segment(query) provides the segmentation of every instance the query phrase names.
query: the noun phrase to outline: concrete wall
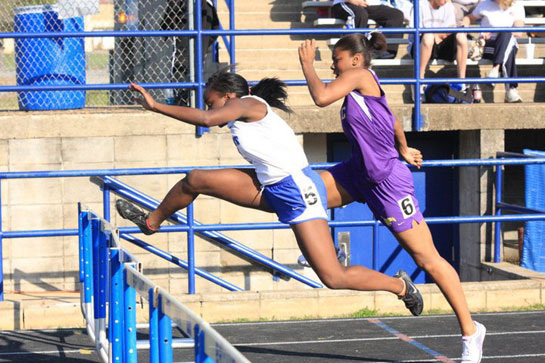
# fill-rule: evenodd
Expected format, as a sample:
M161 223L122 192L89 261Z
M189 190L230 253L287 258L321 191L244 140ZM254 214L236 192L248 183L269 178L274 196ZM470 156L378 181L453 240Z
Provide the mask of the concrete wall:
M0 134L5 135L0 141L0 171L26 171L125 168L213 165L246 165L234 146L227 129L216 128L199 138L195 138L195 128L156 114L137 111L114 110L107 112L92 112L10 113L0 114ZM102 195L98 188L85 177L56 179L15 179L2 182L2 226L4 231L77 228L77 202L82 202L102 215ZM76 237L50 237L43 238L5 239L3 245L6 291L76 290L78 245ZM305 288L298 282L274 281L269 273L207 242L197 239L196 246L197 265L243 288L251 290L264 290ZM304 270L295 264L300 253L290 230L270 231L234 231L225 233L263 254L315 278L309 268ZM196 218L203 223L276 222L276 215L242 208L202 195L195 204ZM179 291L187 291L186 274L180 269L131 247L144 264L145 273L162 286ZM158 199L162 199L171 186L180 179L181 175L155 176L127 176L119 179ZM185 259L186 237L183 233L159 234L144 238L148 242ZM325 136L313 135L306 138L300 137L312 162L325 161ZM199 292L213 292L221 289L199 278L196 286ZM114 225L127 226L131 223L118 217L113 209L112 220Z
M489 215L493 213L494 193L493 185L494 177L494 169L490 167L462 167L459 172L460 215ZM478 223L460 224L460 276L463 281L481 281L481 262L492 258L493 249L492 242L492 224ZM461 131L460 139L459 158L464 159L483 159L495 157L497 151L504 151L504 130L478 130L474 131Z

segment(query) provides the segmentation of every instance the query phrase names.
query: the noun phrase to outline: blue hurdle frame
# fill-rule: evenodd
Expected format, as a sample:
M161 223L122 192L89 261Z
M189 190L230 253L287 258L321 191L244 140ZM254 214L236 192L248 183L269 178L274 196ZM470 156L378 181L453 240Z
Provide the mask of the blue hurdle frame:
M234 363L248 363L247 359L197 315L181 304L164 290L149 280L140 272L141 268L139 263L120 243L118 230L89 209L79 206L78 227L80 257L79 262L81 289L81 306L87 330L101 359L105 362L137 363L137 350L150 348L150 362L172 363L173 359L173 347L193 347L196 362L220 362L227 357ZM137 340L136 305L137 294L149 301L149 324L139 325L143 327L149 327L149 338L147 342ZM173 322L189 338L172 339Z

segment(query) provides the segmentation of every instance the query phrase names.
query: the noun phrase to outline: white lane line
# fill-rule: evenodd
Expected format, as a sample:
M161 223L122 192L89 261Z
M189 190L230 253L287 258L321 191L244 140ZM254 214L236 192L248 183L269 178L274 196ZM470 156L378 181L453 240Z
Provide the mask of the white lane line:
M389 320L426 319L433 318L433 319L442 317L449 318L455 318L455 315L450 314L428 315L415 317L411 316L384 317L368 318L352 318L346 319L342 318L332 319L323 318L325 319L303 320L277 321L251 322L229 323L219 323L211 324L213 327L218 326L239 326L262 325L279 325L290 324L313 323L341 322L354 321L359 321L372 319ZM480 313L474 313L473 316L493 316L516 315L529 315L536 314L545 315L545 311L523 311L521 312L502 312Z
M362 338L340 339L327 339L317 340L295 341L271 342L253 342L232 344L235 346L263 346L284 345L307 344L333 343L354 342L372 341L389 340L399 340L399 338L394 336L382 336L384 337ZM545 330L541 330L539 331L528 331L506 332L487 332L487 336L504 335L529 334L544 334ZM409 338L414 339L450 338L454 337L459 338L460 334L443 334L441 335L425 335L409 336Z
M526 354L514 355L492 356L483 356L481 360L490 359L505 359L528 358L541 357L545 356L545 352L544 354ZM436 362L440 361L436 359L428 359L426 360L418 359L416 360L411 360L387 361L380 361L375 363L421 363ZM460 358L449 358L455 361L460 361Z
M33 351L11 352L0 352L0 356L17 355L28 355L49 354L57 354L61 353L61 351L59 350L52 350L48 351L37 351L33 352ZM62 353L79 353L83 351L93 351L95 350L81 349L76 349L74 350L63 350L62 349Z

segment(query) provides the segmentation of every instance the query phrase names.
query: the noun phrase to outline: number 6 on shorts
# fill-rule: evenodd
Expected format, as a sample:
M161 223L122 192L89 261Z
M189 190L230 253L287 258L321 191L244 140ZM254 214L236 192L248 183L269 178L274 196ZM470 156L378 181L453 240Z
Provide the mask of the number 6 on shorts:
M407 195L407 196L397 202L403 215L404 219L406 219L414 215L416 211L413 200L411 196L412 195Z

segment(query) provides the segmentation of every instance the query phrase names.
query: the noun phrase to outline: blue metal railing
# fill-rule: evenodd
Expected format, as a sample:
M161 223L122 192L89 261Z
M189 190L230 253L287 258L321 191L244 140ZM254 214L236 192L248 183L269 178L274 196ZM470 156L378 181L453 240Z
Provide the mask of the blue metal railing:
M289 278L293 278L311 287L322 287L322 285L311 280L278 263L271 259L223 234L207 229L198 229L204 225L194 220L194 208L192 204L187 207L187 217L180 212L174 213L169 219L174 222L183 225L175 229L171 227L162 228L160 232L164 232L183 231L188 233L187 250L188 290L190 294L195 294L195 265L194 236L197 234L209 241L215 242L249 259L273 270L277 274ZM111 191L125 198L133 201L149 209L155 209L159 205L158 201L138 191L124 183L111 177L106 176L102 180L104 181L102 185L104 193ZM240 291L241 289L230 284L216 277L216 281L212 281L227 289ZM132 241L132 239L126 238L126 228L120 228L123 238ZM139 229L134 227L128 230L134 231ZM109 209L109 204L105 204L104 207ZM285 224L279 228L288 228ZM104 214L110 214L105 209Z
M75 177L102 176L172 174L185 174L194 168L149 168L127 169L80 170L23 172L0 172L0 189L2 180L9 179ZM214 224L199 224L194 221L194 217L189 212L187 218L191 218L194 222L189 223L181 217L176 222L183 224L176 226L164 226L160 231L165 232L181 231L191 233L211 233L210 237L217 238L218 234L212 232L234 230L252 230L289 228L289 226L281 223ZM523 215L502 215L498 213L494 215L430 217L426 217L427 224L449 224L497 222L498 226L501 222L514 221L530 221L545 220L545 215L526 208ZM496 166L496 175L501 174L501 165L514 165L545 164L545 158L504 158L506 159L446 160L425 161L422 167ZM54 236L78 236L80 232L76 229L35 230L17 231L4 231L0 230L0 265L3 258L1 253L3 238L49 237ZM374 220L358 221L330 221L330 227L370 226L375 228L373 245L379 243L377 232L380 221ZM148 245L135 243L161 257L175 261L175 257ZM501 240L496 238L494 261L499 263ZM4 300L3 269L0 269L0 301ZM200 272L196 267L191 267L188 263L187 267L192 274L196 274L207 278L206 274ZM120 229L122 233L135 233L139 231L135 226ZM326 163L312 165L313 169L324 169L335 164ZM245 254L249 249L243 245L238 252ZM0 194L0 219L2 216L2 203ZM206 167L205 169L221 169L227 167ZM185 262L178 261L178 266L185 267ZM109 194L112 188L107 188L102 192ZM116 188L116 192L121 192L123 188ZM372 265L376 267L376 255ZM251 166L240 166L240 168L251 168ZM498 209L506 207L498 204ZM142 200L141 195L133 194ZM501 194L497 200L501 202ZM109 196L102 199L108 201ZM109 209L109 203L104 209ZM80 269L80 276L84 273ZM153 203L148 206L153 208ZM192 223L192 228L188 225Z
M545 214L545 211L524 207L503 202L503 167L498 166L496 170L495 182L496 186L496 192L495 196L496 200L495 207L495 215L499 217L502 215L502 211L509 211L518 213L541 214ZM497 221L495 224L494 241L494 262L497 263L501 262L501 242L502 238L501 227L501 221ZM532 159L539 159L538 156L507 152L498 152L496 156L498 158L503 158L507 157L511 158Z
M203 74L202 40L203 36L221 36L229 52L230 60L232 65L236 62L235 41L235 36L272 35L307 35L346 34L364 31L370 31L371 29L241 29L235 29L234 6L236 0L225 0L229 11L229 30L202 30L202 16L195 16L195 30L167 31L113 31L32 33L10 32L0 32L0 38L12 38L16 39L29 38L74 37L148 37L171 36L194 37L196 47L195 52L196 78L194 82L160 83L141 84L147 88L180 88L195 89L196 95L197 107L202 109L204 105L203 100L204 85ZM380 80L384 84L405 84L414 85L416 90L420 89L420 84L446 83L528 83L545 82L545 77L509 78L445 78L423 79L420 73L420 42L416 41L414 45L414 78L396 78ZM419 19L419 1L414 1L414 28L381 28L382 33L404 33L413 34L415 39L419 39L420 35L426 33L513 32L545 32L545 27L526 26L522 27L485 27L455 28L451 27L443 28L420 28ZM129 84L94 84L92 85L55 86L0 86L0 92L6 92L68 90L97 90L126 89ZM420 92L415 92L415 105L413 119L413 130L420 131L422 127L421 105ZM293 86L306 85L305 80L287 80L286 83ZM202 5L201 1L196 1L194 14L202 14ZM201 135L207 128L197 127L197 135ZM229 42L225 39L229 35Z

